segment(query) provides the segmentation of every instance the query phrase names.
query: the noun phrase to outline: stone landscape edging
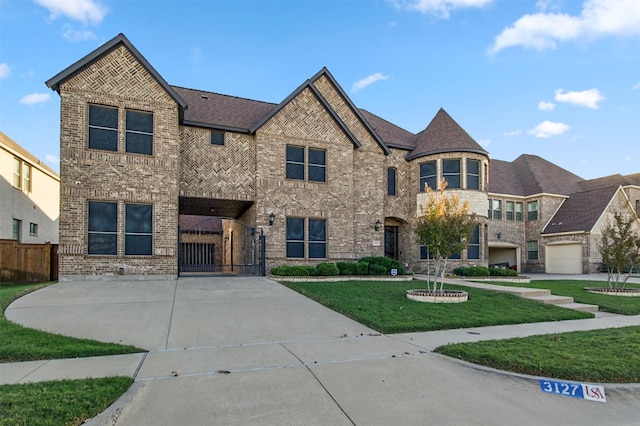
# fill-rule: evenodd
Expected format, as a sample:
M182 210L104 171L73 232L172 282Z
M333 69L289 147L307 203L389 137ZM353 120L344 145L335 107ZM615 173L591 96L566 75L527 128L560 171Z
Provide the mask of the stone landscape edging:
M413 280L413 275L405 275L393 277L391 276L374 276L348 275L326 276L280 276L269 274L267 274L267 278L277 282L319 282L317 283L326 282L355 281L370 281L393 282L404 282Z

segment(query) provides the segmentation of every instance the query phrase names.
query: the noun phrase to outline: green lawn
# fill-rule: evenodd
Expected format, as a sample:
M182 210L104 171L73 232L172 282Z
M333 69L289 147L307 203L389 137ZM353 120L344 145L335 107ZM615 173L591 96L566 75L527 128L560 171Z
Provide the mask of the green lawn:
M485 366L525 374L567 380L609 383L640 383L640 352L637 347L640 340L640 326L544 335L512 339L447 345L436 348L435 352Z
M297 283L287 282L283 284L308 297L367 326L384 333L397 333L486 326L588 318L592 318L593 314L556 307L506 294L453 285L446 285L445 289L462 289L469 292L469 301L458 304L435 304L412 301L406 298L406 289L425 288L425 281L416 281L395 283L371 281L353 281L332 283Z
M585 292L584 287L606 287L608 283L601 281L550 280L538 280L533 281L529 284L520 284L496 282L495 284L499 285L548 289L555 295L573 297L575 302L589 304L599 305L601 311L615 313L625 315L636 315L640 314L640 297L611 296ZM627 284L627 288L640 288L639 284Z
M110 377L97 379L65 380L0 386L0 423L4 426L60 426L79 425L103 411L128 389L133 381L128 377Z
M0 362L11 362L96 356L146 352L145 350L130 346L126 346L113 343L105 343L87 339L78 339L23 327L7 320L4 315L4 311L12 301L28 293L45 286L41 284L15 285L2 283L0 287Z

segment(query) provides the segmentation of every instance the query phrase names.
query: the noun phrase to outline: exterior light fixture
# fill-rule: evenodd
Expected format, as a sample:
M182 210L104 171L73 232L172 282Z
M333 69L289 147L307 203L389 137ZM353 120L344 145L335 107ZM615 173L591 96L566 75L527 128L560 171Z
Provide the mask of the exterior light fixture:
M275 213L273 212L272 211L269 215L269 225L272 226L275 220Z
M375 231L379 231L382 225L381 221L378 219L375 223L374 227Z

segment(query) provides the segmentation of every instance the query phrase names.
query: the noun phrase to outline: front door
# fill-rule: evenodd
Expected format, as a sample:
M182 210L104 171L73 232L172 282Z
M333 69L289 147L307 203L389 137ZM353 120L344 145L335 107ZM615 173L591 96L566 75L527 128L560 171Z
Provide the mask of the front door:
M389 257L393 259L398 259L398 241L397 243L398 227L396 226L385 226L384 233L385 256Z

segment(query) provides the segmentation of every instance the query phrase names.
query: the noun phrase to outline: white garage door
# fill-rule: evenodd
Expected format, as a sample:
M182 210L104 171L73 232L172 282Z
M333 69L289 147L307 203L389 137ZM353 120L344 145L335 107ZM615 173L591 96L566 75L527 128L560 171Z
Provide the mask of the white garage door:
M563 244L559 245L546 245L546 273L571 274L582 274L582 248L581 244Z

